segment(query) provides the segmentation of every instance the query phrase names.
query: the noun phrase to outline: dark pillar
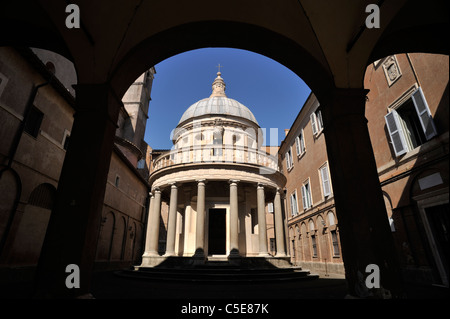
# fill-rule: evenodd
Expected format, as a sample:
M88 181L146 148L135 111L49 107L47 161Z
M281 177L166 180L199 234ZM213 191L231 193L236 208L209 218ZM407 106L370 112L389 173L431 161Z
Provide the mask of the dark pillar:
M76 108L69 146L65 158L58 185L56 201L52 211L40 257L36 277L35 298L72 298L89 295L91 286L91 278L96 251L107 178L109 169L117 121L121 103L108 84L78 84L76 88ZM66 273L66 267L70 264L78 265L80 272L80 288L66 288L66 278L76 272Z
M400 272L381 189L376 165L365 116L365 101L368 90L362 89L334 89L328 99L321 101L322 114L330 169L342 246L342 251L349 293L354 296L367 297L367 293L374 293L379 297L383 289L368 291L364 280L373 272L366 272L367 265L375 264L379 267L381 288L388 289L394 298L402 295Z

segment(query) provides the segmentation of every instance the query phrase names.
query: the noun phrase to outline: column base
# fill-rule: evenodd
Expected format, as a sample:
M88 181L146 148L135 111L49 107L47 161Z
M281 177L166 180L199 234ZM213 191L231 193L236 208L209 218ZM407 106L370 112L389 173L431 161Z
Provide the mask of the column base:
M163 257L170 257L175 256L175 253L173 252L168 252L164 254Z
M237 249L232 249L229 254L228 257L229 259L232 258L230 259L235 258L239 258L241 257L239 253L239 250Z
M160 256L159 255L149 256L143 255L142 260L142 262L140 266L134 266L135 270L137 270L142 267L154 267L159 265L165 261L166 259L166 257Z

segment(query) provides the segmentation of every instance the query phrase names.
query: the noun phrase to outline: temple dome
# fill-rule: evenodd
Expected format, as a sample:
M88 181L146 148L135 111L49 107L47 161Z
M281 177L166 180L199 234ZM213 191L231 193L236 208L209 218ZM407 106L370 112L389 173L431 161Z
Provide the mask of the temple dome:
M201 100L193 104L185 111L180 120L179 123L180 124L188 120L207 115L227 115L246 119L258 125L259 126L253 113L245 106L236 100L229 98L225 95L225 85L220 72L218 72L212 86L213 91L210 97Z

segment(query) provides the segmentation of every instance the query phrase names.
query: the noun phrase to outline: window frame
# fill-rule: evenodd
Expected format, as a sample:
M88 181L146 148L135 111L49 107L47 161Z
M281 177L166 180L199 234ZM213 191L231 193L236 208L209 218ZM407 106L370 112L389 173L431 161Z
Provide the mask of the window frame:
M296 146L297 157L301 157L306 151L306 146L304 136L304 132L303 128L302 128L299 134L296 138L295 140Z
M421 87L416 87L414 86L406 92L401 98L390 107L388 107L388 113L384 116L385 122L389 135L389 142L392 146L395 156L398 157L415 149L412 145L411 138L406 134L404 121L398 112L401 107L406 105L409 101L411 99L413 105L418 119L421 125L422 131L425 136L426 141L418 145L417 147L424 144L438 134L436 127L427 102ZM426 123L424 122L424 118L430 120Z
M32 105L25 119L23 120L25 121L24 126L24 132L25 132L31 136L36 139L39 135L44 118L44 114L39 108L34 105Z
M320 110L315 110L317 111L312 112L310 116L311 126L312 126L313 136L316 137L323 131L323 122L322 115Z
M292 152L292 147L291 145L285 155L286 156L286 160L287 170L290 171L293 167L294 166Z
M298 199L297 189L295 189L290 195L290 200L291 216L294 217L298 215L299 214ZM293 200L295 200L295 215L294 212L294 205Z
M302 194L302 198L303 208L305 211L313 207L312 195L311 188L310 179L308 178L307 180L303 182L301 189ZM306 185L308 185L308 188L306 188ZM307 190L308 192L305 191ZM306 202L305 200L306 198ZM308 205L309 203L309 207Z
M323 197L326 198L330 196L331 196L332 192L331 180L330 173L328 166L328 162L325 162L319 169L319 176L321 181L322 191ZM326 171L327 177L325 180L323 172L324 170ZM327 191L325 186L326 182L328 185L328 191Z

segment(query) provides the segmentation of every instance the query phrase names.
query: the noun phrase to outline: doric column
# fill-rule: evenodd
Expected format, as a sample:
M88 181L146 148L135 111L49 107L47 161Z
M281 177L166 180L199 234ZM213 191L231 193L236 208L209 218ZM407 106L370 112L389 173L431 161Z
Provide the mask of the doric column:
M36 274L35 297L44 296L66 298L76 297L90 293L91 276L95 259L106 185L111 159L118 117L122 103L117 97L108 83L102 84L79 84L75 86L76 94L76 107L69 145L59 179L56 197L48 225L44 242L42 248ZM78 265L80 272L80 289L68 289L65 284L67 276L66 267L71 264Z
M229 180L230 186L230 257L235 257L239 256L238 233L238 182L240 181L234 180Z
M159 256L158 252L159 236L160 219L161 209L161 192L159 188L155 188L153 192L154 196L152 200L151 206L151 210L148 221L147 230L148 239L145 241L149 244L146 248L145 256L153 257L155 256Z
M197 208L196 231L196 248L194 256L197 257L205 257L204 251L205 231L205 180L198 180L197 191Z
M149 198L150 198L147 216L147 226L146 233L145 248L143 256L144 257L148 256L149 254L151 234L151 227L148 226L151 224L151 218L153 210L152 207L154 206L155 198L154 193L150 192L149 193Z
M367 90L361 89L334 89L321 103L330 173L332 180L334 197L339 225L343 257L349 294L361 296L361 292L367 290L360 276L367 276L366 267L370 264L376 264L380 270L381 286L389 290L394 298L402 294L401 276L379 180L377 169L365 116L365 106Z
M172 183L171 188L170 199L169 210L168 223L167 240L166 251L165 256L173 256L175 253L175 244L176 226L177 214L178 190L176 185Z
M282 257L286 256L285 241L283 227L284 229L283 223L282 210L281 195L280 193L281 189L277 188L274 200L275 229L276 245L276 257Z
M266 219L265 208L265 202L264 187L262 184L258 184L257 189L257 203L258 221L259 243L259 256L268 256L267 233Z

